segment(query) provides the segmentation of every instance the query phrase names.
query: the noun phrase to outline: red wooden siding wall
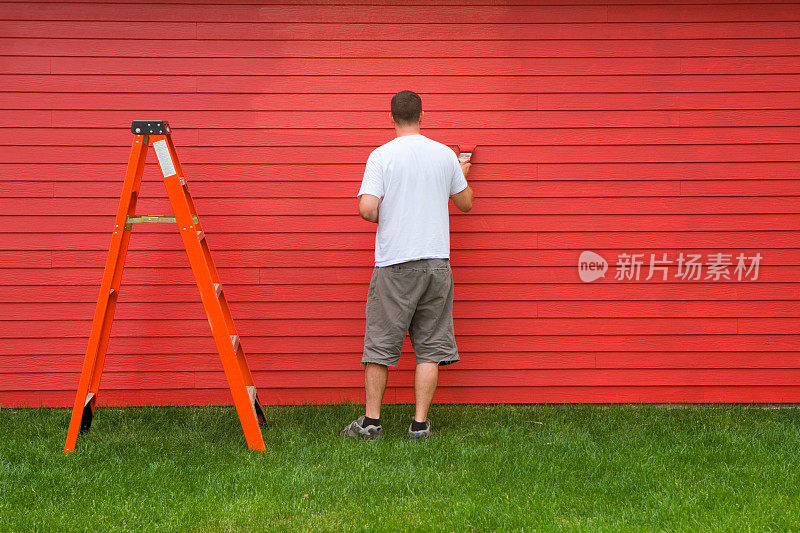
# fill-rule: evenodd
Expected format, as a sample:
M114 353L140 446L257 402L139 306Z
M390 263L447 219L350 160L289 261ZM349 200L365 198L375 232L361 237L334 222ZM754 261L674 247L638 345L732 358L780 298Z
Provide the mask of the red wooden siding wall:
M166 3L154 0L134 3L0 3L0 405L72 405L131 141L131 119L168 119L264 403L360 401L364 303L372 264L374 227L356 216L354 198L368 153L394 136L387 117L390 95L407 87L423 95L425 134L447 144L478 143L471 180L478 196L473 213L451 215L456 327L463 362L442 371L438 402L800 401L800 3L702 0L701 4L628 0L606 5L596 0L495 2L488 0L317 3ZM226 403L230 397L176 228L161 224L135 226L101 388L101 403ZM758 280L614 280L614 261L618 253L681 253L763 254ZM158 214L170 211L151 150L138 213ZM407 350L399 369L391 373L387 401L411 401L413 357ZM578 254L592 249L613 263L604 279L584 284L577 275Z

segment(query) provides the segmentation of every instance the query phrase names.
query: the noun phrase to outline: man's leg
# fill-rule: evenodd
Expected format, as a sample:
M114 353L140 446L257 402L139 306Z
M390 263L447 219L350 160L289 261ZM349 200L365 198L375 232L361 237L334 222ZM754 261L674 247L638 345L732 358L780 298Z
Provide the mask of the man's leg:
M455 339L452 320L453 284L452 273L448 259L428 259L426 292L419 298L409 331L412 343L414 347L417 365L415 375L415 413L414 420L419 423L425 422L437 386L439 367L459 360ZM418 425L412 424L412 430L417 431Z
M415 411L414 420L418 422L425 422L434 394L437 385L439 368L437 363L429 362L417 364L415 372Z
M375 363L366 363L364 375L365 380L366 402L366 417L374 419L379 419L382 400L385 390L388 374L388 366Z
M424 268L420 268L417 260L384 267L374 267L367 298L366 311L366 324L362 362L365 366L364 377L366 400L365 413L339 433L349 436L362 436L370 438L382 433L380 418L381 405L388 377L388 367L397 365L404 338L407 334L419 295L426 286L418 282L424 275ZM373 432L365 435L364 431Z

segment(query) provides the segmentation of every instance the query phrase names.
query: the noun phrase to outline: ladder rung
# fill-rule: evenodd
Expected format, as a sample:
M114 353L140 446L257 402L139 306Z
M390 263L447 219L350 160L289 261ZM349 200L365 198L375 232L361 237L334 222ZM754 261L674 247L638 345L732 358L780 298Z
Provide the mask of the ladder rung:
M219 298L222 292L222 290L221 283L214 283L214 287L216 294L217 297Z
M233 347L235 353L238 350L239 346L239 336L237 335L230 335L230 337Z
M168 222L175 223L177 218L173 215L129 215L127 218L126 223L153 222L153 223L164 222Z
M131 229L131 224L136 224L142 222L170 222L174 224L176 222L175 215L128 215L125 219L125 229L127 230ZM196 224L200 222L196 215L192 215L192 221Z
M263 408L259 403L257 396L257 392L254 385L246 386L250 402L250 404L259 423L266 423L266 418L263 412Z
M91 406L91 400L95 397L95 393L89 392L86 397L80 421L79 432L84 433L90 430L92 422L93 416L93 410Z
M176 217L173 215L130 215L126 216L125 229L130 231L132 223L176 223ZM197 215L192 215L193 223L196 224L199 222Z

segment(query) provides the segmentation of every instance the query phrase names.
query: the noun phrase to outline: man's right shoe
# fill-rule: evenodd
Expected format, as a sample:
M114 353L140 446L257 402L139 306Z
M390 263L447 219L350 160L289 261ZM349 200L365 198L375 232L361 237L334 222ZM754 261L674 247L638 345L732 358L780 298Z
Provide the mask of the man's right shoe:
M432 433L431 428L431 423L429 419L425 420L426 428L416 431L412 430L414 420L412 416L412 422L409 427L408 432L409 438L413 440L413 439L426 438L430 437Z
M366 415L362 415L357 419L352 422L346 427L340 431L340 435L352 438L362 438L366 440L381 439L383 435L382 426L370 425L365 426L363 425Z

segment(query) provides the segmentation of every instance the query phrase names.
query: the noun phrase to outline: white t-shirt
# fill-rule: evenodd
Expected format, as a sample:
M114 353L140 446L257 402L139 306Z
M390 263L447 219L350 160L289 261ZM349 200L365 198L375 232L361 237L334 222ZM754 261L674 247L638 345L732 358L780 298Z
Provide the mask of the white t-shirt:
M375 244L375 266L383 266L425 258L449 258L450 254L448 201L450 196L460 192L468 186L456 155L449 147L419 134L398 137L372 151L368 159L361 187L357 196L368 194L381 198Z

